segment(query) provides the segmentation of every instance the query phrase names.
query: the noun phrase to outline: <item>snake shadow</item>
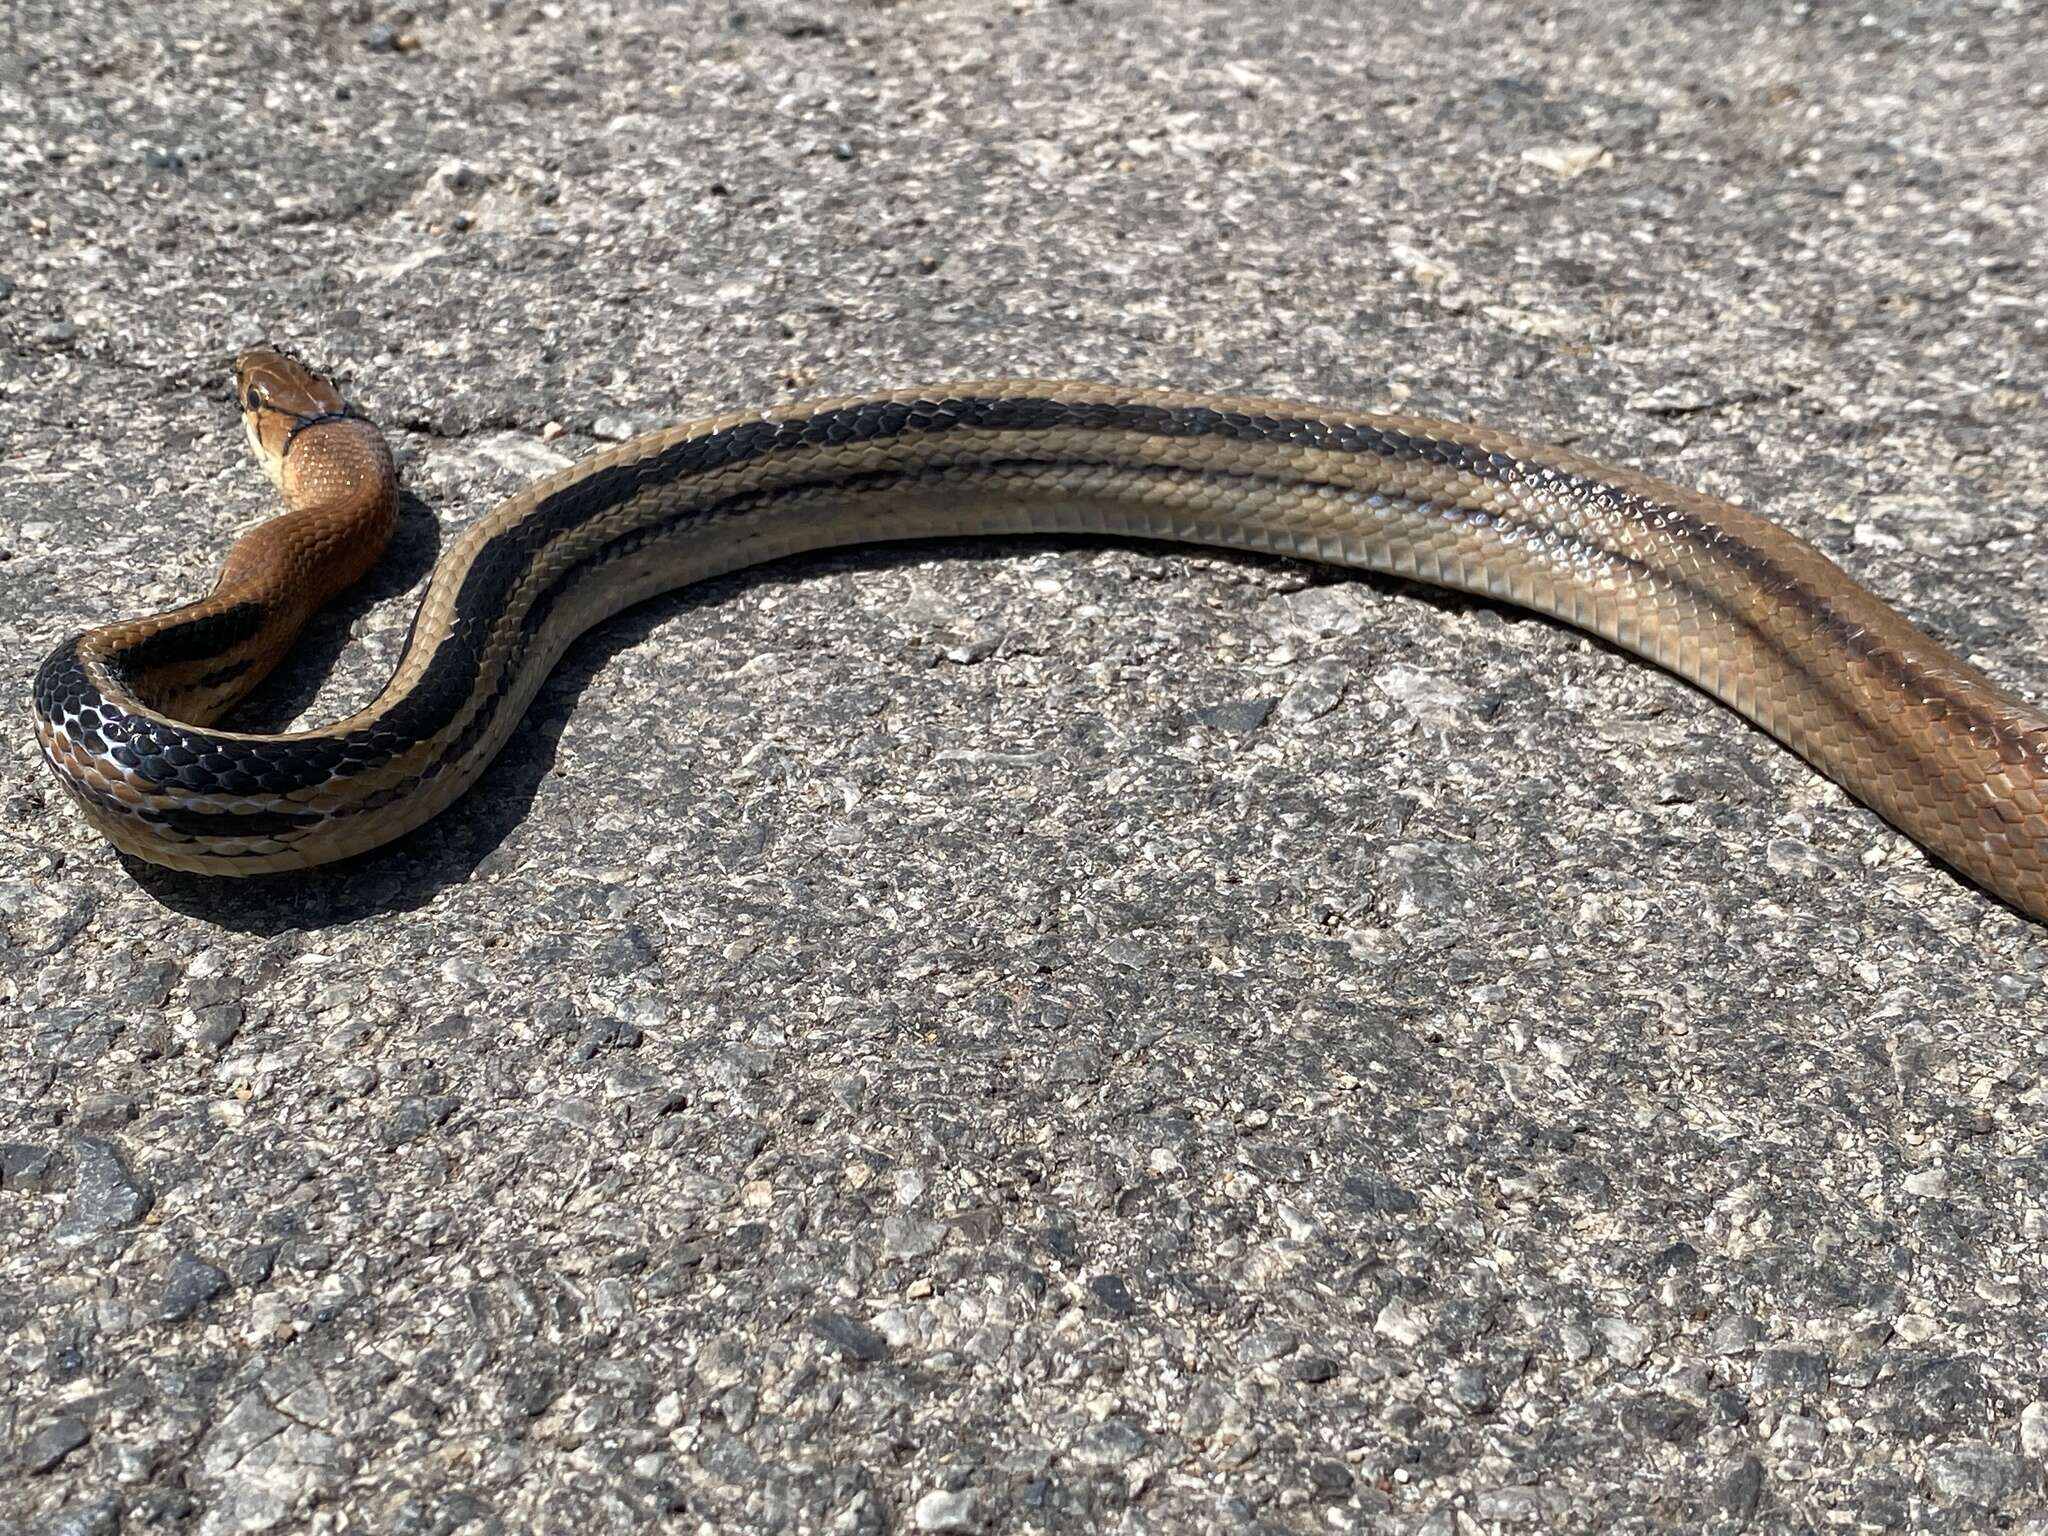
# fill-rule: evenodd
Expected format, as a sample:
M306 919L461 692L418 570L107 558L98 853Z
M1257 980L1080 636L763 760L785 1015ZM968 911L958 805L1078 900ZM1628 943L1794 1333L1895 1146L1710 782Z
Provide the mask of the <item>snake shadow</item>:
M1111 537L1045 536L994 539L906 541L793 555L652 599L592 629L574 643L544 683L514 736L466 796L417 831L386 846L317 869L229 879L173 871L124 854L122 861L139 886L168 908L226 929L261 936L329 927L420 908L444 888L467 880L528 818L582 693L615 657L641 644L659 627L690 613L716 607L757 583L807 581L830 569L881 571L943 559L1009 560L1035 551L1122 546L1154 554L1188 553L1185 545ZM307 709L348 643L352 627L370 608L418 585L434 564L441 543L438 523L424 505L406 497L391 549L373 577L311 623L289 658L229 723L240 729L277 730ZM1388 595L1403 594L1452 610L1489 606L1518 619L1528 614L1489 600L1381 575L1288 561L1318 579L1362 582ZM1205 555L1270 570L1278 557L1210 549Z

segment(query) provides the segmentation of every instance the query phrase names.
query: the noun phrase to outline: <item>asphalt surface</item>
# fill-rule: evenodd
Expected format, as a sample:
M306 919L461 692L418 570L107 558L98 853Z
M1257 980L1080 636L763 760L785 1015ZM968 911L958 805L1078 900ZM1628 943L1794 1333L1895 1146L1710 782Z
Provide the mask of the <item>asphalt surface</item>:
M40 762L20 704L38 656L75 628L189 598L271 498L245 457L224 380L233 347L271 337L338 371L398 447L411 502L390 568L318 629L251 723L330 720L375 691L444 535L539 473L639 428L750 402L962 376L1036 373L1294 395L1474 419L1590 451L1769 511L2021 693L2048 699L2048 27L2037 4L972 4L10 4L0 67L0 1339L0 1530L39 1532L821 1531L2047 1531L2048 933L1943 870L1783 750L1687 687L1545 621L1304 565L1089 542L933 546L805 559L651 605L579 645L480 792L400 847L332 872L228 888L123 864L84 830Z

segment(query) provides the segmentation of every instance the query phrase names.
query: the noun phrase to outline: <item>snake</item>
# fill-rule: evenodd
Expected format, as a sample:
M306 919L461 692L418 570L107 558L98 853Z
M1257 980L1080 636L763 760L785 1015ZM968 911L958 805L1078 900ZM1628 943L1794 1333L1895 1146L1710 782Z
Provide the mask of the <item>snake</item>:
M87 821L123 853L171 868L228 877L304 869L365 852L420 827L479 780L572 640L625 608L697 581L804 551L885 541L978 535L1106 535L1251 551L1362 568L1512 604L1573 626L1686 679L1774 737L1952 869L2035 920L2048 921L2048 718L1945 649L1798 536L1753 511L1570 451L1459 423L1273 400L1080 382L1000 379L860 394L720 415L631 438L514 493L452 540L431 572L394 673L371 703L331 726L266 735L217 726L281 659L308 618L369 570L391 537L399 502L394 459L383 436L322 373L268 345L236 356L235 384L246 440L285 508L234 542L208 595L184 606L75 633L41 661L31 692L40 749Z

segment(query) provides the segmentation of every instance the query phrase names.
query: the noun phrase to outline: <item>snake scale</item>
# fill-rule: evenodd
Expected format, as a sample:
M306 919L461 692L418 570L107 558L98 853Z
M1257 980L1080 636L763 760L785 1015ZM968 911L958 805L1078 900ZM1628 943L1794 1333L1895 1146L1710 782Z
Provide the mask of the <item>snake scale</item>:
M394 525L397 482L385 440L326 380L279 351L259 347L237 358L237 389L249 443L281 491L286 511L235 543L209 596L177 610L88 630L58 645L35 674L32 706L42 751L89 820L121 850L162 865L224 876L299 869L363 852L418 827L475 783L571 640L619 610L684 584L800 551L885 540L980 534L1112 534L1283 554L1385 572L1510 602L1584 629L1688 679L1767 731L1953 868L2038 920L2048 921L2048 718L1952 655L1799 538L1750 511L1571 453L1472 426L1275 401L1068 382L993 380L840 398L710 418L643 436L559 472L507 500L452 542L431 576L396 672L374 702L336 725L280 735L213 727L281 658L305 620L376 561Z

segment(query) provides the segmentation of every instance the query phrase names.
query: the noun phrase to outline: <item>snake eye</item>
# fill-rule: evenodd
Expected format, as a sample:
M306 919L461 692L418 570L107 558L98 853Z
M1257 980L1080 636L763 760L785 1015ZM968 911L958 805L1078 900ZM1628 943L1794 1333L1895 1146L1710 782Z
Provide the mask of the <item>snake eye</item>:
M246 410L259 410L265 408L267 404L267 397L262 386L253 383L248 389L244 403Z

